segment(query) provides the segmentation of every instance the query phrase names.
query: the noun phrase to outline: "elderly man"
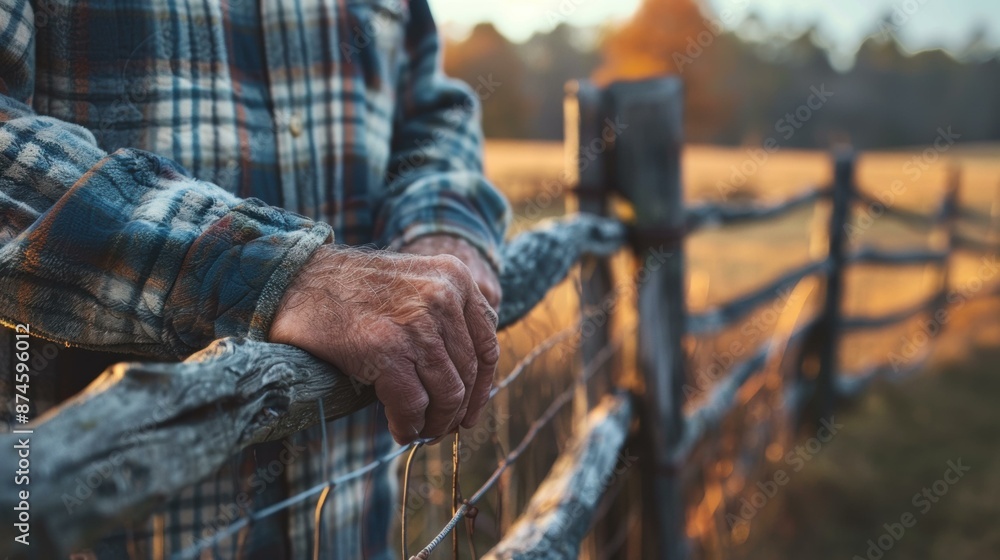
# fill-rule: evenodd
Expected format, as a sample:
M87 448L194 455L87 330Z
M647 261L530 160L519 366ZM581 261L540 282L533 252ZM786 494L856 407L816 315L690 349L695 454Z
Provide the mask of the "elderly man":
M475 423L486 403L498 356L494 311L500 303L497 254L509 214L505 201L482 177L477 100L470 90L444 78L439 68L439 40L426 0L0 0L0 319L6 326L30 322L32 334L87 350L179 360L222 336L244 336L299 346L375 388L381 404L327 425L325 446L318 426L278 445L249 450L214 477L182 492L149 520L129 525L92 548L98 558L161 558L203 544L202 558L390 558L386 540L396 494L393 468L384 468L335 489L323 503L319 550L314 550L315 499L219 540L212 537L239 517L366 464L398 443L440 436ZM60 358L74 357L59 384L78 384L94 376L76 350L64 349ZM367 244L399 250L395 253L347 248Z

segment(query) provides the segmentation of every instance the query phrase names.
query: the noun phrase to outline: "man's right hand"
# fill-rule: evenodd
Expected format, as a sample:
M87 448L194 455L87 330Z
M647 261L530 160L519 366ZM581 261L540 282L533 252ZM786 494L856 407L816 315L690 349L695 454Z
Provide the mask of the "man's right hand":
M396 441L404 445L418 438L435 438L475 424L488 398L499 356L496 332L497 316L477 286L467 266L453 256L417 256L325 246L316 251L291 284L279 306L269 334L269 341L297 346L334 365L361 383L373 384L378 398L385 406L391 433Z

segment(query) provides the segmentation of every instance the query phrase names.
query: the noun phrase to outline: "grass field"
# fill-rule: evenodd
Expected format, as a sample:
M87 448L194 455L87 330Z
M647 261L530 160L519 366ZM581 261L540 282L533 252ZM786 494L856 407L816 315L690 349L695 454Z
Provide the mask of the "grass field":
M844 429L767 503L752 522L746 544L732 548L729 557L739 560L772 560L796 558L823 560L864 558L950 560L1000 557L1000 462L1000 448L997 443L1000 409L995 403L1000 391L1000 348L979 346L964 356L941 356L920 376L905 383L878 387L836 418ZM949 485L939 484L951 464L959 463L969 471ZM908 513L913 516L912 527L899 529L901 518ZM970 332L954 332L945 338L967 338ZM930 488L934 502L920 494ZM995 304L988 309L995 319L998 310Z
M867 538L878 538L881 523L891 521L892 508L908 506L904 493L936 479L931 477L952 455L975 458L976 469L945 503L909 533L931 537L909 536L891 552L898 557L931 557L913 551L945 546L932 557L951 558L943 550L995 550L999 532L970 534L988 525L953 507L984 515L1000 513L997 478L989 476L1000 463L987 434L1000 415L990 401L1000 382L994 377L1000 344L999 304L987 302L965 305L949 325L950 335L934 339L934 356L925 376L898 387L879 387L843 416L848 428L746 526L733 531L724 516L755 490L754 482L771 474L771 449L750 426L771 420L757 402L748 402L705 457L689 504L690 532L703 558L851 558ZM707 309L764 284L793 267L821 257L828 208L821 204L768 223L694 234L687 241L688 307L694 311ZM860 189L883 198L895 187L891 205L931 213L940 201L951 161L962 168L962 206L989 213L1000 190L1000 147L983 146L923 154L918 150L862 154L857 172ZM687 202L779 201L810 186L828 183L833 168L827 153L785 150L762 159L744 150L691 145L683 155L683 178ZM487 174L514 203L516 230L565 212L564 149L557 143L489 142L486 153ZM500 490L480 510L476 539L480 553L501 535L526 502L572 430L573 415L568 410L504 479ZM875 315L905 308L938 289L941 275L930 266L899 268L859 267L848 273L844 313ZM495 404L499 418L496 443L507 449L568 381L565 357L558 354L540 361ZM576 294L571 281L554 292L524 323L501 335L506 354L499 370L503 373L545 336L576 321ZM918 319L884 331L846 336L840 361L848 371L883 362L904 350L923 326ZM713 352L737 338L750 347L766 341L773 326L766 307L715 338L689 341L691 375L712 366ZM928 231L914 231L890 219L876 217L863 226L851 245L895 249L927 247ZM982 272L982 256L961 255L952 262L951 286L958 293L971 296L1000 280ZM451 486L437 481L425 497L440 514L413 516L411 542L427 541L443 520ZM462 489L475 489L496 462L495 442L479 443L463 468ZM450 445L427 450L427 460L415 470L417 479L431 480L437 472L449 473ZM753 474L732 467L739 452L752 455ZM618 309L619 327L635 321L628 298ZM628 259L619 259L617 273L627 283ZM816 300L803 305L806 315L816 309ZM748 341L746 325L760 326Z

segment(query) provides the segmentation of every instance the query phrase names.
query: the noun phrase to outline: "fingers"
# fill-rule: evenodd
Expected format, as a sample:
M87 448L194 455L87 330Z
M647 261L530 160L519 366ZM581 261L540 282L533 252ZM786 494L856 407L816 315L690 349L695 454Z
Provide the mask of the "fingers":
M438 339L428 355L416 364L417 373L429 398L429 404L425 413L425 424L419 435L425 438L435 438L448 434L460 419L459 412L465 400L465 385L446 352L443 342Z
M471 342L475 365L474 382L468 399L467 408L460 417L461 425L468 428L476 423L488 399L500 353L496 333L498 318L494 309L473 279L467 267L456 259L445 256L439 265L441 269L451 273L453 280L464 294L464 305L461 310L464 320L464 324ZM460 364L468 363L471 370L472 360Z
M487 401L500 352L496 338L497 315L473 281L466 266L452 256L435 257L435 267L448 281L428 295L429 325L419 321L414 323L421 337L419 345L424 351L416 368L431 400L422 437L435 437L449 433L460 425L469 427L475 423ZM451 408L461 395L457 410ZM428 333L439 333L436 338Z
M419 438L433 439L449 434L460 426L470 427L477 422L488 399L499 355L496 333L497 315L489 298L499 299L500 293L475 278L467 265L454 256L441 255L430 257L405 257L384 260L376 272L363 277L342 274L334 297L340 307L351 308L341 314L350 324L350 336L339 337L328 358L332 363L339 364L355 378L374 381L376 394L385 407L390 431L397 443L408 444ZM379 355L379 366L375 372L355 371L359 355ZM357 290L376 295L384 305L373 306L371 299L350 296ZM368 260L358 266L372 267L370 254ZM328 344L317 344L316 350L322 352Z
M374 384L377 397L384 404L390 432L397 443L404 445L411 443L419 437L425 426L425 417L430 401L429 397L420 382L413 363L405 360L397 360L390 371L384 372L376 378Z
M456 281L442 282L427 297L429 315L420 318L410 325L419 355L416 366L418 374L430 398L430 402L422 437L433 438L447 434L456 429L465 416L477 372L475 348L468 332L464 318L464 308L467 297ZM444 264L446 270L450 265Z
M470 403L478 373L478 360L473 343L463 316L454 321L450 321L443 326L443 340L448 354L464 385L464 398L454 422L449 428L449 432L453 431L465 417L469 409Z
M468 330L474 346L477 359L476 379L469 401L468 411L461 423L462 427L469 428L475 425L488 400L500 354L496 331L498 319L495 311L480 294L479 298L471 298L467 301L465 317Z

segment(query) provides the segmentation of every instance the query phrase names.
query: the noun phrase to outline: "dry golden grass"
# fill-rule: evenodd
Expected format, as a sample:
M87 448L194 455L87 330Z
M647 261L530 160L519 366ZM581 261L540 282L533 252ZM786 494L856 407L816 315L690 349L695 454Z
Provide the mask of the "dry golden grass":
M695 233L688 241L689 308L695 312L722 303L758 287L794 267L823 256L823 234L827 221L827 209L820 205L774 221ZM962 169L961 206L988 213L1000 197L1000 146L975 146L933 154L924 161L921 149L862 153L858 161L857 179L861 190L874 196L892 196L891 206L931 214L940 203L950 164ZM833 172L830 154L819 151L783 150L756 164L747 149L706 146L688 146L682 160L686 201L735 203L778 202L811 186L829 184ZM487 172L519 209L530 209L533 217L538 214L539 198L545 203L555 188L567 189L563 180L564 150L561 143L524 143L499 141L488 143L486 153ZM933 267L917 266L901 268L866 266L849 270L843 310L849 315L879 315L912 306L938 289L941 274ZM930 246L927 231L916 231L890 218L875 216L868 226L865 208L859 208L850 223L860 227L851 247L869 246L889 250L918 249ZM887 345L901 333L891 330L850 340L843 360L854 368L885 358ZM976 282L981 256L959 253L952 263L951 286L965 290ZM546 204L542 215L556 215L562 211L562 203ZM914 327L903 325L903 335ZM981 234L974 228L967 228L971 234Z

